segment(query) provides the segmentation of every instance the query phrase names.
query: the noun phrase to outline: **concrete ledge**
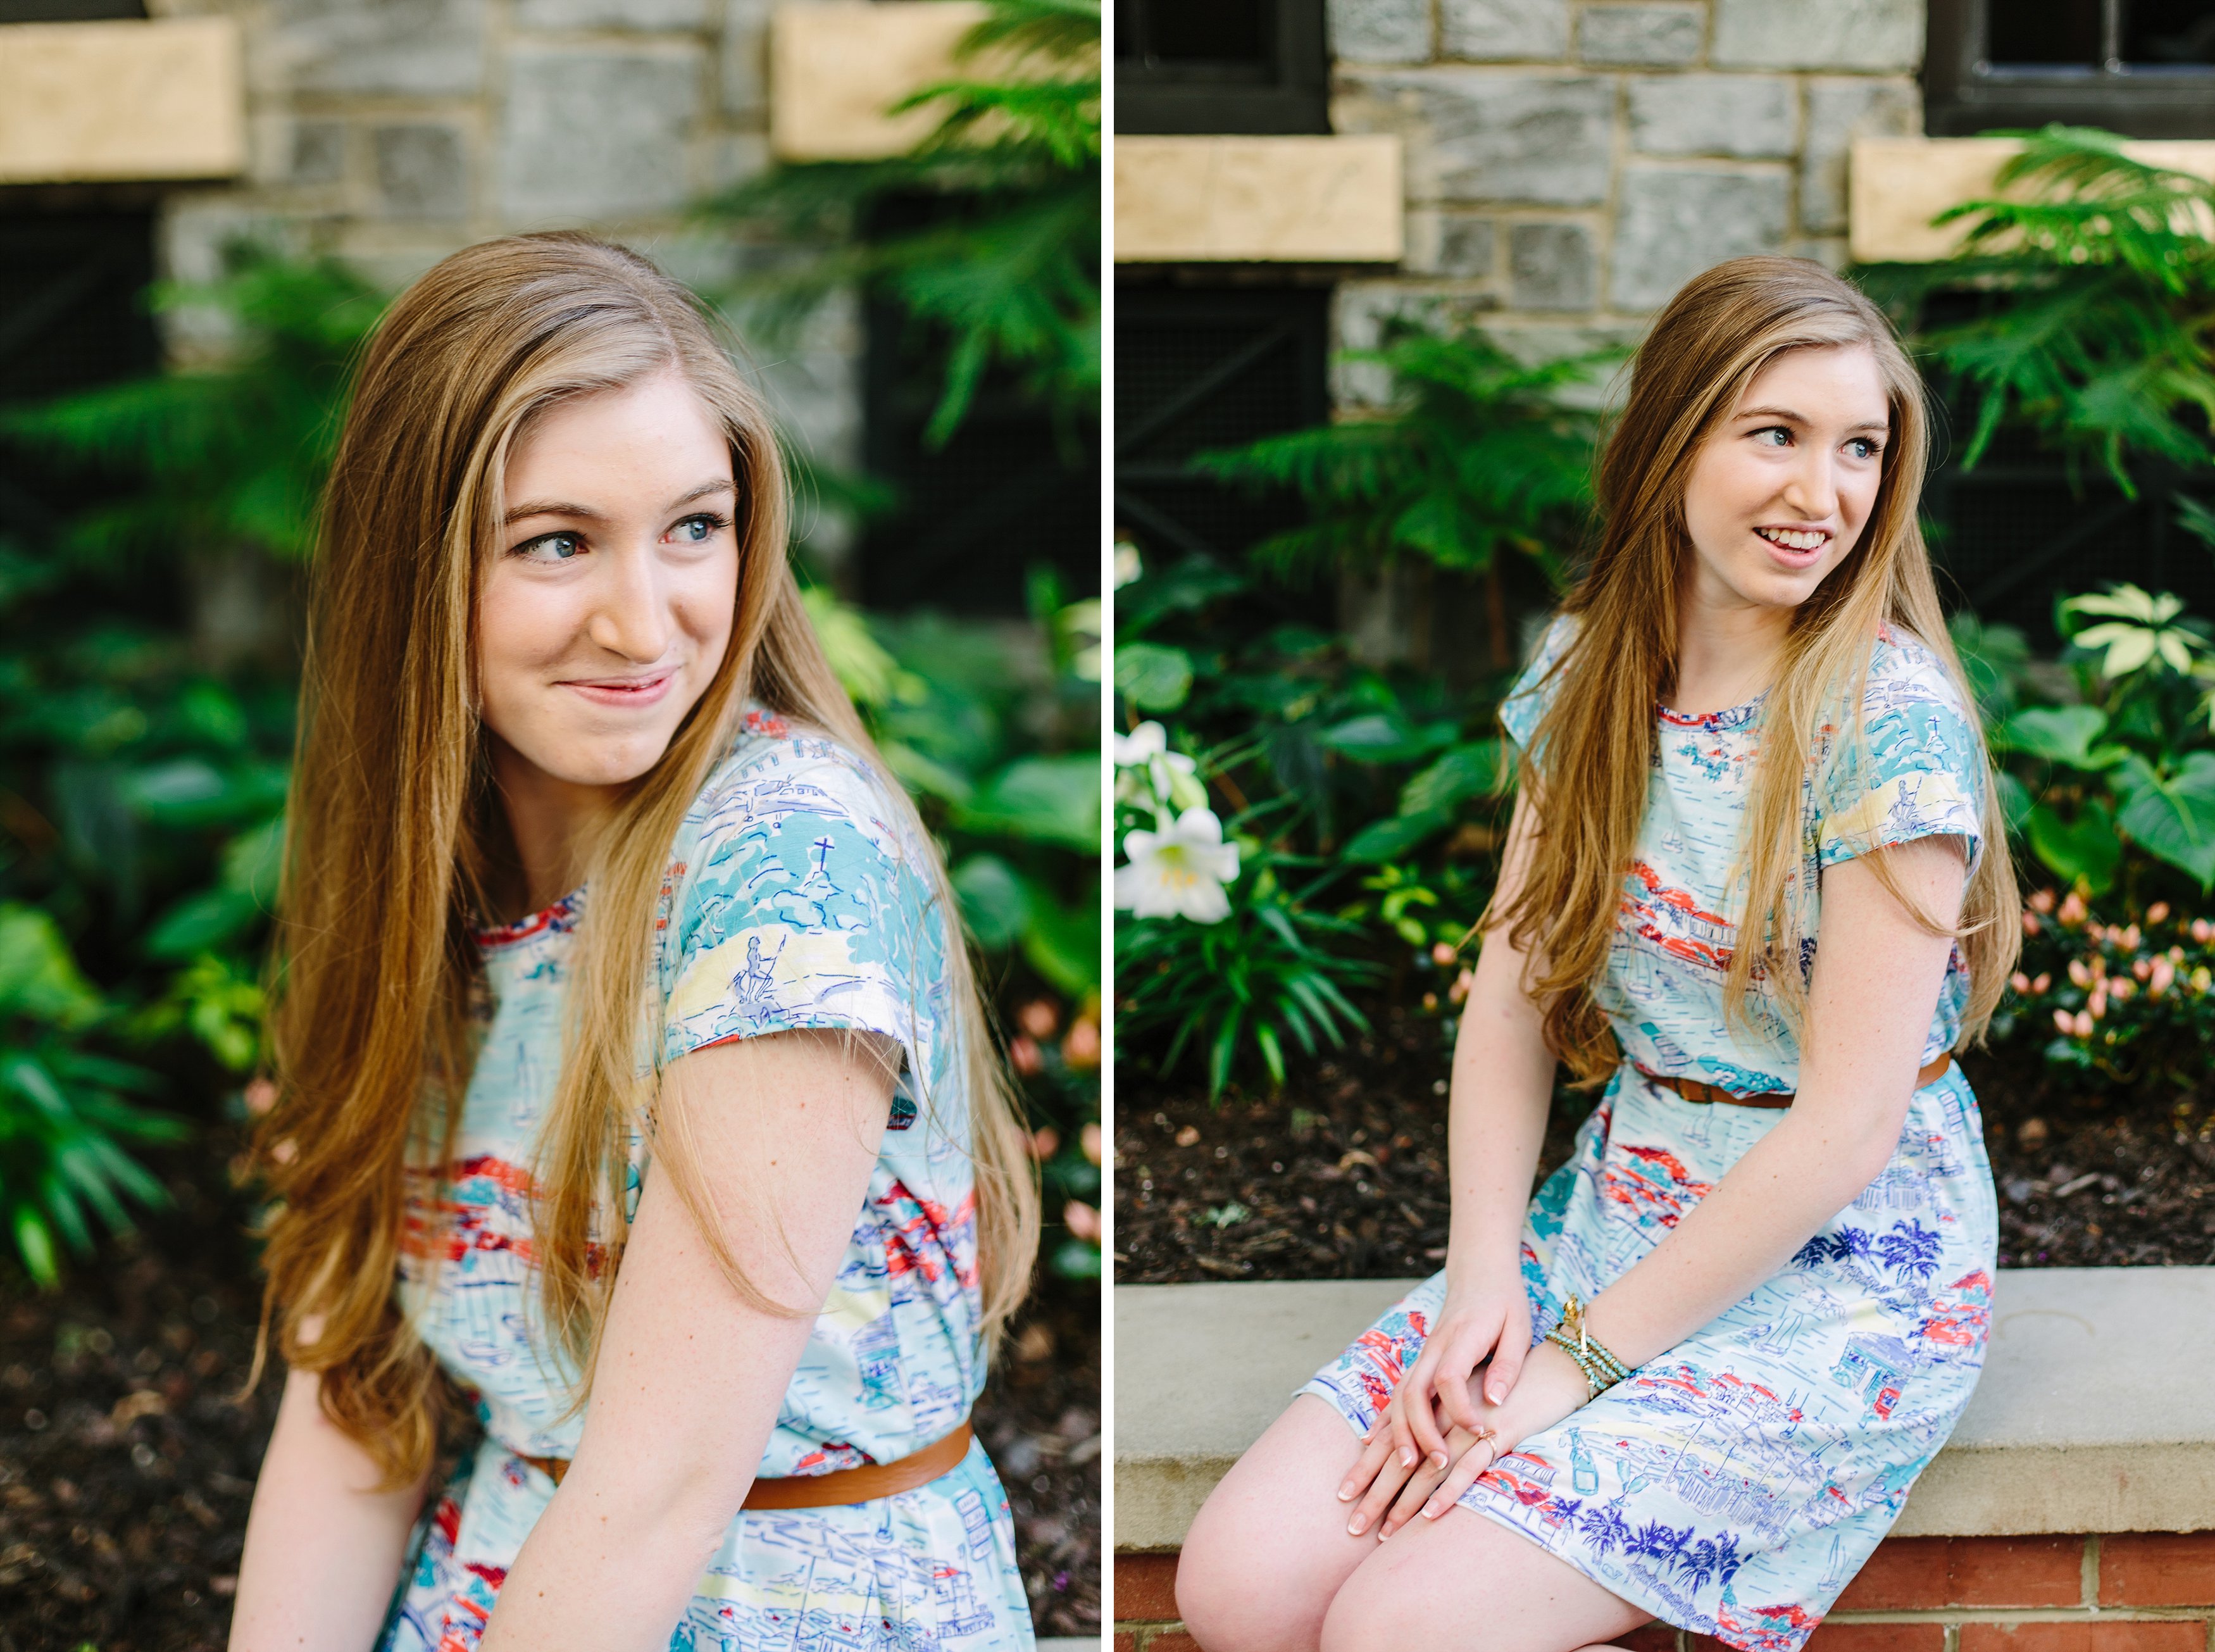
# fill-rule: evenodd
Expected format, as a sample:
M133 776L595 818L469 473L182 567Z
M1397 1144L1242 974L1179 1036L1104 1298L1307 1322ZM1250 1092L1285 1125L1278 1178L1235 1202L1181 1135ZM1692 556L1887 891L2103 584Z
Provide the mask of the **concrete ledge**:
M1395 135L1257 137L1118 137L1114 145L1114 257L1120 262L1224 261L1395 262L1403 255L1402 141Z
M2206 1373L2215 1366L2215 1268L2002 1270L1997 1277L1993 1334L1984 1378L1955 1434L1917 1483L1893 1534L1899 1537L2195 1531L2215 1527L2215 1408L2206 1403ZM1207 1493L1307 1378L1410 1286L1410 1280L1125 1286L1115 1288L1115 1548L1126 1553L1175 1550Z
M1994 196L1997 169L2022 146L2015 139L1991 138L1865 138L1851 145L1849 172L1850 250L1857 262L1932 262L1951 255L1968 226L1965 222L1933 229L1930 220L1938 213L1964 202ZM2215 180L2215 140L2149 140L2126 144L2127 154L2149 163Z
M221 178L244 171L247 157L241 32L234 18L206 17L73 23L0 25L0 184Z
M770 43L770 146L776 157L788 161L856 161L888 158L905 153L936 128L946 112L930 104L893 117L887 113L891 105L926 85L959 77L954 50L964 34L987 15L979 0L903 0L902 3L874 3L872 0L823 0L780 5L772 16Z

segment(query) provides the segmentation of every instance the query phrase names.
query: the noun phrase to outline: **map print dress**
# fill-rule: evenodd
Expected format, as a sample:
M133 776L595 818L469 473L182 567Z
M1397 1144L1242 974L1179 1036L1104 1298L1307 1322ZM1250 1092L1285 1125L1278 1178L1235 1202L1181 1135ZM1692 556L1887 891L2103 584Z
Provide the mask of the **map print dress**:
M965 1416L985 1381L967 1116L946 971L948 937L917 844L897 825L868 768L847 750L758 711L686 818L663 887L657 955L665 1061L725 1040L801 1028L862 1029L896 1038L907 1053L877 1164L834 1285L788 1390L758 1471L764 1477L804 1476L899 1459L948 1434ZM483 1038L449 1176L416 1178L398 1288L401 1305L451 1376L476 1394L484 1440L427 1507L378 1652L469 1652L478 1645L503 1580L555 1487L521 1457L574 1455L585 1413L565 1417L568 1367L543 1347L531 1247L528 1165L557 1076L564 986L584 902L583 892L480 940L490 990ZM671 1652L770 1652L770 1649L1010 1652L1034 1645L1006 1497L980 1445L928 1486L863 1504L737 1514L669 1642ZM628 1199L635 1211L647 1155L635 1135Z
M1463 1507L1515 1528L1629 1602L1744 1652L1796 1652L1897 1518L1911 1484L1954 1428L1979 1374L1987 1334L1997 1245L1997 1208L1976 1102L1957 1066L1912 1096L1901 1136L1886 1170L1776 1275L1709 1325L1494 1465L1460 1499ZM1647 811L1599 998L1627 1058L1578 1135L1572 1158L1537 1193L1523 1231L1522 1267L1537 1337L1557 1323L1568 1293L1589 1300L1652 1250L1784 1113L1688 1102L1637 1071L1695 1078L1745 1094L1796 1089L1799 1061L1789 1029L1773 1009L1758 1006L1754 1035L1725 1027L1721 987L1735 932L1724 900L1760 723L1758 702L1703 717L1660 709ZM1937 659L1908 636L1891 633L1878 640L1862 707L1867 748L1827 730L1806 809L1807 887L1820 867L1924 835L1956 834L1979 851L1982 748L1959 693ZM1305 1387L1364 1432L1417 1355L1445 1293L1443 1271L1409 1293ZM1502 714L1511 736L1527 744L1543 706L1534 689L1573 634L1558 620ZM1967 983L1957 955L1949 967L1924 1049L1926 1066L1956 1042Z

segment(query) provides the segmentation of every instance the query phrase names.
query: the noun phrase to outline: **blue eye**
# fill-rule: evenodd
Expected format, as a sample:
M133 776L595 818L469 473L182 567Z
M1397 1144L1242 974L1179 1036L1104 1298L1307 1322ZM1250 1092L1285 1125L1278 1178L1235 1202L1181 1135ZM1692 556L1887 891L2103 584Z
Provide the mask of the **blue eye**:
M1756 433L1762 437L1776 439L1769 445L1781 446L1789 445L1791 439L1790 432L1784 427L1770 427Z
M717 516L703 514L684 519L672 530L671 537L681 544L699 545L712 537L725 524L724 519Z
M1856 457L1865 460L1880 457L1883 450L1881 445L1870 439L1856 438L1849 445L1856 451Z
M538 537L516 547L512 554L531 560L544 562L560 562L568 561L582 554L584 548L580 536L572 532L561 531Z

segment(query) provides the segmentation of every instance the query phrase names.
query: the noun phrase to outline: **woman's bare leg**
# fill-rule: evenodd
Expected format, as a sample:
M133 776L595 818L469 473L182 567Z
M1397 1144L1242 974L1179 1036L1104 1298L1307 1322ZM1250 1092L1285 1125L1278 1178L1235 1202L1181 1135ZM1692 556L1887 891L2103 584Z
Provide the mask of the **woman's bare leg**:
M1176 1576L1179 1614L1206 1652L1316 1652L1334 1594L1379 1547L1373 1533L1357 1538L1346 1532L1352 1506L1338 1502L1335 1490L1359 1453L1361 1441L1335 1409L1314 1396L1302 1395L1254 1444L1212 1493L1187 1533Z
M1604 1652L1613 1638L1651 1620L1651 1612L1624 1601L1519 1532L1457 1505L1434 1520L1415 1519L1377 1547L1335 1591L1323 1624L1320 1652L1402 1652L1414 1645L1440 1652Z

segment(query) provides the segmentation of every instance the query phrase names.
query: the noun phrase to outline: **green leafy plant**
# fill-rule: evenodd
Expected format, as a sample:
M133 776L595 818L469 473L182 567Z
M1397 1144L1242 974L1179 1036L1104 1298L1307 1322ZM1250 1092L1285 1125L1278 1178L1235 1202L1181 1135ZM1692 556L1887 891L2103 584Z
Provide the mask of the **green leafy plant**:
M841 289L883 294L945 344L945 372L925 440L942 445L963 421L990 368L1007 368L1037 402L1070 426L1096 421L1100 382L1100 13L1098 0L991 0L990 14L962 40L958 57L972 75L923 88L896 107L942 109L939 127L911 153L879 161L785 164L705 202L698 214L707 223L774 236L807 250L748 273L728 293L773 335ZM919 217L923 223L897 229L893 220Z
M1376 565L1409 556L1457 571L1486 573L1509 550L1555 572L1558 553L1589 504L1595 417L1563 403L1562 393L1587 378L1602 356L1521 364L1473 327L1443 335L1403 319L1391 323L1379 349L1342 353L1341 361L1379 366L1391 378L1394 399L1377 415L1264 439L1242 448L1200 454L1194 467L1229 480L1293 489L1308 507L1311 520L1259 541L1252 554L1288 572Z
M50 916L21 903L0 902L0 1198L18 1256L34 1282L51 1287L58 1279L60 1244L83 1256L91 1250L93 1217L116 1231L132 1225L125 1201L156 1207L167 1200L163 1186L126 1152L124 1144L176 1140L185 1131L181 1123L136 1104L158 1085L155 1075L143 1067L96 1053L91 1043L111 1017L110 1008L80 972Z
M1203 1060L1210 1100L1218 1098L1243 1059L1258 1056L1273 1087L1285 1084L1287 1042L1310 1054L1369 1026L1345 992L1374 980L1377 968L1353 951L1364 934L1361 924L1321 910L1315 904L1329 874L1317 879L1314 863L1271 850L1253 832L1281 809L1267 805L1229 823L1244 860L1223 920L1206 924L1179 918L1133 919L1118 924L1116 954L1120 1041L1163 1076L1175 1072L1189 1055ZM1298 889L1286 883L1287 874L1307 876Z
M2139 485L2134 463L2157 459L2198 476L2208 467L2207 421L2215 415L2215 183L2131 157L2119 135L2096 130L2052 126L2022 136L2024 146L1998 170L1998 195L1955 206L1935 221L1964 227L1963 244L1953 258L1923 267L1882 267L1864 273L1874 292L1917 319L1938 293L1978 294L1974 315L1923 328L1917 345L1975 394L1977 412L1962 462L1973 466L2005 422L2020 418L2074 464L2098 463L2128 495ZM2208 525L2205 511L2184 511L2184 525L2198 532Z
M1987 655L2001 629L1956 625L1956 642L1985 682L1993 747L2004 761L2000 780L2003 809L2039 862L2066 882L2100 896L2126 881L2140 886L2139 900L2151 899L2161 867L2181 873L2202 891L2215 888L2215 750L2207 746L2209 694L2201 684L2215 678L2215 649L2205 623L2184 613L2179 599L2122 585L2108 593L2073 597L2059 604L2059 622L2071 642L2064 662L2072 697L2059 703L2023 704L2012 685L1994 693L1991 683L2023 676L2028 656L2016 636L2002 645L2019 662L2012 673L1996 670Z

